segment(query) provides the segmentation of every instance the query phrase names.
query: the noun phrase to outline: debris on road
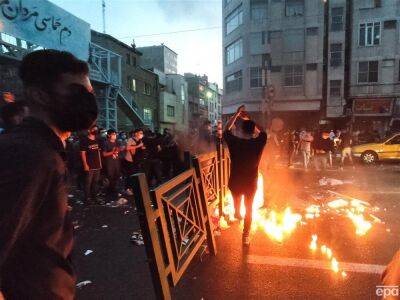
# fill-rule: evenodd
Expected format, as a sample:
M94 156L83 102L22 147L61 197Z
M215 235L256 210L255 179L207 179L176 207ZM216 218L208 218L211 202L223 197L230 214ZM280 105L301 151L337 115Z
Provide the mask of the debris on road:
M108 225L102 225L102 228L108 228Z
M346 183L351 183L349 180L348 182L332 178L328 178L324 177L319 180L319 185L322 186L328 186L326 185L333 186L342 185Z
M94 252L91 250L86 250L84 254L86 256Z
M124 198L120 198L116 201L112 201L106 204L107 206L112 207L119 207L124 206L128 204L128 200Z
M144 245L143 237L140 231L136 231L132 233L131 240L132 243L138 246Z
M86 281L79 282L76 286L78 288L82 288L84 286L88 285L92 283L90 280L86 280Z

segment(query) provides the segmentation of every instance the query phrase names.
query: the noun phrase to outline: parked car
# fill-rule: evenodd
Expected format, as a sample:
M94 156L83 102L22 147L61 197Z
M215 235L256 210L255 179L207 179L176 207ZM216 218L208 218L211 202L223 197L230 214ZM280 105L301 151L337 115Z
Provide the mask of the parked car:
M354 157L360 158L364 163L369 164L375 163L379 160L400 160L400 132L392 136L384 141L385 142L375 143L363 144L352 147L352 152Z

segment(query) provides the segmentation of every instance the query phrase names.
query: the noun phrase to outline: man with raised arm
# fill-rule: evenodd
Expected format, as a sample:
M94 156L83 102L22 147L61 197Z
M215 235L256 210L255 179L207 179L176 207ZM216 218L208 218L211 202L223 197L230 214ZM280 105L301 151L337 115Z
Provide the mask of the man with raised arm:
M262 153L267 141L267 134L253 121L249 117L245 110L245 106L243 105L238 108L237 112L233 115L226 125L223 136L228 146L231 159L231 171L228 186L232 193L235 209L235 218L240 220L240 202L243 195L246 212L244 223L243 238L243 244L247 247L250 243L249 235L252 221L252 209L254 196L257 188L258 168Z

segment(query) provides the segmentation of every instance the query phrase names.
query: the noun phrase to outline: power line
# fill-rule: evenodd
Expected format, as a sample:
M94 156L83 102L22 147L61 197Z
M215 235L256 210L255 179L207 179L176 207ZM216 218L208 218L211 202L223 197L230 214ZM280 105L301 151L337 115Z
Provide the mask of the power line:
M184 30L168 32L158 33L142 35L133 36L117 37L119 39L135 38L146 37L163 35L174 34L190 32L202 31L209 30L220 29L223 27L221 26L216 26L212 27L200 28Z
M147 37L164 35L191 32L202 31L209 30L220 29L223 27L221 26L214 26L212 27L198 28L185 30L175 31L169 32L157 33L142 35L132 36L118 37L118 39L122 39ZM279 21L283 19L282 17L274 17L272 18L265 18L265 24L266 26L267 24L266 23L272 23L275 21ZM324 14L320 13L318 14L314 14L302 16L305 19L309 18L324 17ZM399 8L398 7L397 5L391 5L387 7ZM170 0L179 2L182 0ZM286 17L289 18L291 17Z

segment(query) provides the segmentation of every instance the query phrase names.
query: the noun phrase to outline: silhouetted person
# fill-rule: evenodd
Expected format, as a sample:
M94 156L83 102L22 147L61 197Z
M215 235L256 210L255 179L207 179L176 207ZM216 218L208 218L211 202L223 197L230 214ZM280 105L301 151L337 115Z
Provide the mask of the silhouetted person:
M98 126L94 126L88 130L88 135L82 139L81 143L80 148L81 157L84 175L83 178L84 195L85 199L84 200L86 204L93 204L97 202L97 195L100 177L100 173L102 168L101 152L101 148L98 141L96 137L98 133Z
M238 109L234 116L228 121L223 136L228 146L231 159L231 171L228 186L232 193L234 199L235 213L235 218L240 219L240 205L241 197L244 196L244 202L246 209L246 214L244 222L243 239L243 244L248 246L250 242L249 237L252 219L252 209L254 197L257 188L258 168L262 153L267 140L267 134L252 121L248 117L243 104ZM241 126L236 127L235 134L232 130L238 119L242 119Z
M334 143L331 139L328 132L322 132L319 137L318 137L314 140L312 145L314 153L314 165L316 170L318 171L322 170L326 170L330 157L330 152L331 154L334 150Z
M26 118L23 123L11 132L0 136L0 265L1 290L6 299L75 299L76 278L69 257L73 247L73 227L68 211L68 196L66 182L65 153L64 144L71 132L89 129L97 119L97 106L88 75L88 67L86 63L77 59L70 53L53 50L40 50L29 54L23 59L20 69L20 76L23 82L25 99L29 106L31 117Z
M107 131L107 139L104 144L102 148L103 152L104 164L105 173L108 180L108 185L107 192L108 196L114 196L117 192L117 186L118 180L121 174L119 154L120 150L117 143L117 134L115 130L111 129Z

